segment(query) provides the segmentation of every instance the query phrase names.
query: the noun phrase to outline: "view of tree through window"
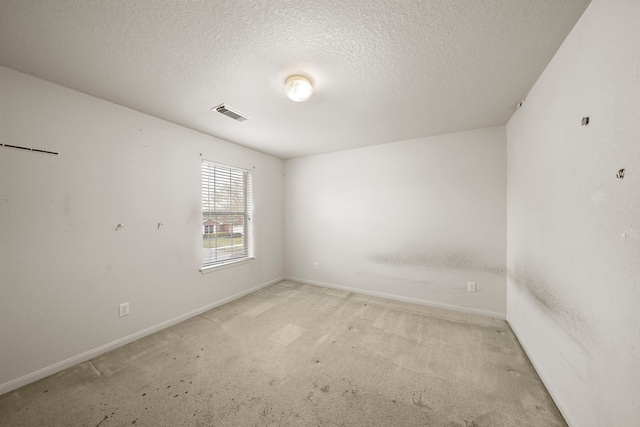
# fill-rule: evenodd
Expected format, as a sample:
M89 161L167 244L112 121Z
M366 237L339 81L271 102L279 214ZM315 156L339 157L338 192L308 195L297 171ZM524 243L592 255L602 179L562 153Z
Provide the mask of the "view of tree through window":
M202 202L203 268L245 259L251 256L251 229L250 225L251 199L251 175L248 171L203 161L202 166Z

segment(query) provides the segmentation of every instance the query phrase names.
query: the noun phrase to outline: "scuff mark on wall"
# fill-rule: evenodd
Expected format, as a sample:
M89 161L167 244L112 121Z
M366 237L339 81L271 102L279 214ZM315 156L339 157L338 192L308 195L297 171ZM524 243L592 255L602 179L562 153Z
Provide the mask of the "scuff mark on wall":
M508 272L508 277L513 284L526 291L537 305L541 309L570 337L588 354L587 348L588 340L595 340L595 325L593 319L586 317L578 307L557 291L558 287L553 285L541 268L524 266L518 266Z
M422 266L426 268L446 270L478 272L486 272L500 276L504 276L506 272L505 266L493 265L483 260L478 256L469 253L448 251L421 252L416 250L402 250L397 252L384 254L374 254L369 259L376 263L388 265Z

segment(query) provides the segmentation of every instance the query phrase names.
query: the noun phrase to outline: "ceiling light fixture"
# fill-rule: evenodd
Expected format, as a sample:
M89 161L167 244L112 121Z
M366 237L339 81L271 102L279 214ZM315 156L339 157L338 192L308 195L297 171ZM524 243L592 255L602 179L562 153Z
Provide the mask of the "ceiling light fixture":
M302 102L306 100L310 97L313 92L313 88L309 79L305 77L297 75L295 75L288 78L285 85L285 90L288 97L293 101L298 102Z

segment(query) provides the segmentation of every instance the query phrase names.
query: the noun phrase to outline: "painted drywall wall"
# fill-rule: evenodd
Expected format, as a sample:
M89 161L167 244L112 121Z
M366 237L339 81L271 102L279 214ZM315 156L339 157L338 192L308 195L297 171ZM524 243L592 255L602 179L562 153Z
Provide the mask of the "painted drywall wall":
M285 161L285 275L294 279L427 304L501 317L505 312L506 286L506 147L504 126L394 143ZM467 281L477 282L477 293L467 292Z
M283 161L26 75L0 67L0 138L2 143L60 152L59 157L0 147L0 391L6 391L81 359L194 313L282 277L283 273ZM254 170L255 261L206 274L201 274L201 158ZM130 316L118 318L118 307L121 302L130 302ZM125 227L114 231L119 222Z
M640 418L640 261L640 19L640 3L634 0L594 0L570 34L507 127L508 151L508 283L507 318L570 425L583 427L638 425ZM626 170L622 180L615 176L622 167ZM588 126L580 125L584 116L590 117Z

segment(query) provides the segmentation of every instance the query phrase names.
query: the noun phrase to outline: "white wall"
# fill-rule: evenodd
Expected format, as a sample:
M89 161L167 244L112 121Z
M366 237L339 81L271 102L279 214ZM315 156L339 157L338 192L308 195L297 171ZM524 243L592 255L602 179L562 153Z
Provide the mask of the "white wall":
M0 392L4 392L190 315L203 307L211 306L283 276L283 161L20 73L0 67L0 139L3 143L61 152L59 157L0 148ZM254 170L256 261L206 274L200 274L201 258L201 158ZM129 301L131 313L128 317L118 318L118 304ZM117 223L124 223L124 228L115 232Z
M506 291L506 145L504 126L429 138L425 138L285 161L285 276L308 282L346 288L437 306L504 317ZM477 282L478 293L469 293L466 289L468 280ZM312 269L317 260L320 269Z
M507 127L508 151L508 285L507 318L570 424L574 426L627 426L640 424L640 211L640 2L633 0L594 0L581 18ZM627 169L623 180L614 177L620 168ZM591 117L589 126L580 126L583 115Z

